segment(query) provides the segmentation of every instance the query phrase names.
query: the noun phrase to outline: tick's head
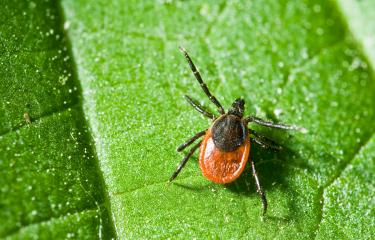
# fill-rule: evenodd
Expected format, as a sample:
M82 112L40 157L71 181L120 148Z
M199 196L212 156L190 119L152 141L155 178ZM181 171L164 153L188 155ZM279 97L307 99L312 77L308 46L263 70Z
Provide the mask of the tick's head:
M241 118L243 117L245 101L243 99L239 98L232 103L232 105L228 111L228 114L235 115Z

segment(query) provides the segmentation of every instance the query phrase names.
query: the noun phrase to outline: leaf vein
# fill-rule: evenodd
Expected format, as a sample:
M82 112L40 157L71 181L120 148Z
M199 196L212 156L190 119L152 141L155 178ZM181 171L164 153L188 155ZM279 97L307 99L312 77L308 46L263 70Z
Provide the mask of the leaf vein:
M64 219L62 218L73 216L83 215L90 212L94 212L98 211L97 207L95 206L96 207L84 209L77 211L69 213L69 211L67 214L58 216L56 217L52 217L38 221L39 222L36 222L21 226L20 228L13 230L3 237L6 238L19 234L22 230L32 226L36 226L40 225L47 224L54 221Z
M38 117L33 118L31 124L34 124L34 122L46 118L55 114L61 113L69 109L79 106L80 102L78 100L77 102L73 102L66 105L63 108L59 109L52 109L45 112ZM17 125L10 128L4 131L0 132L0 137L20 129L26 126L28 126L28 123L25 121L23 121Z

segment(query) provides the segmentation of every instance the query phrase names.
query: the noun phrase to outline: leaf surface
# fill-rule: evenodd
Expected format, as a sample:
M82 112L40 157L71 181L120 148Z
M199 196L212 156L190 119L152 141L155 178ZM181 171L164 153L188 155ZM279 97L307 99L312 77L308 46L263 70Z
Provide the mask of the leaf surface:
M372 158L361 157L368 145L375 129L374 122L375 85L371 68L341 13L339 3L331 1L187 1L157 1L153 2L117 1L107 4L104 0L90 6L83 1L64 0L63 5L67 20L71 23L69 35L74 43L73 50L86 101L84 108L91 121L101 164L105 170L104 176L107 184L117 232L120 238L234 238L283 238L326 238L328 229L341 229L334 224L345 221L345 230L336 231L334 236L345 238L349 232L358 232L342 212L330 209L342 208L341 202L331 196L350 194L335 185L343 179L350 181L352 174L343 174L357 161L371 163ZM244 97L248 114L305 127L309 133L273 131L255 126L250 126L281 143L286 150L279 153L270 153L253 145L251 152L269 200L269 214L262 222L260 201L249 169L236 183L224 186L211 183L202 177L195 157L188 163L173 185L165 183L182 157L174 151L177 146L195 133L208 127L209 123L190 108L181 96L187 94L199 99L215 113L214 107L203 94L178 48L180 44L188 50L211 90L227 108L236 97ZM359 235L366 239L375 226L365 218L360 219L368 225ZM367 208L355 208L350 216L361 216ZM363 200L371 191L364 191L345 199L363 195ZM374 211L368 199L355 203L365 204ZM375 185L369 176L370 187Z
M354 239L370 239L374 231L374 181L375 83L373 75L373 50L368 43L375 32L365 24L375 6L369 1L163 1L107 1L63 0L60 5L49 3L7 4L1 16L3 22L12 18L1 28L2 70L0 121L0 164L5 173L1 183L0 213L6 224L0 224L0 236L23 238L39 235L43 238L74 238L167 239L205 238L238 239ZM210 121L199 115L182 98L183 94L191 95L217 115L216 110L203 93L178 48L181 44L186 48L201 72L211 91L227 109L238 96L246 100L246 114L303 127L307 132L271 130L254 125L249 126L280 143L285 150L275 153L253 145L251 153L269 202L267 217L261 218L261 203L249 167L234 184L218 185L210 182L202 177L195 154L173 184L167 184L168 179L183 156L175 151L176 147L197 132L209 127ZM28 125L23 118L25 112L30 114L33 123ZM67 29L71 45L66 41L63 26ZM24 15L10 9L26 9ZM65 18L60 18L59 6ZM82 85L83 103L80 99L81 90ZM87 128L83 111L89 123Z

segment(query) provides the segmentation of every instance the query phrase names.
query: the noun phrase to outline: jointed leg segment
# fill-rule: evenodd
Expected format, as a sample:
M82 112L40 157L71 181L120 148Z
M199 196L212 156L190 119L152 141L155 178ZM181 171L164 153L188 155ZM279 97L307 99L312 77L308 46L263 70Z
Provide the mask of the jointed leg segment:
M254 141L256 143L260 145L261 147L271 149L278 151L279 151L283 148L280 146L272 140L266 137L251 129L249 129L250 134L252 135L250 139Z
M183 150L188 146L190 145L196 140L202 136L206 134L207 129L205 130L204 130L200 132L199 132L185 142L178 147L177 150L179 152Z
M211 94L207 86L203 81L201 76L199 72L196 68L193 62L188 54L184 48L180 47L179 48L184 54L185 58L186 58L193 73L195 77L200 84L201 87L205 93L209 98L217 107L220 114L224 114L225 112L225 111L222 106L216 98L216 97Z
M250 157L249 161L250 159L252 169L252 173L255 179L257 190L261 198L263 207L263 214L264 216L267 210L267 206L268 206L266 197L265 192L264 192L259 180L255 167L255 165L252 159Z
M200 145L202 142L201 140L200 142L193 146L188 153L183 159L180 163L176 170L172 175L169 180L170 182L174 180L178 175L189 159L194 153Z
M216 118L215 115L205 110L198 102L187 95L184 95L185 99L199 112L205 116L211 119L215 119Z
M250 116L245 119L245 121L248 123L253 122L259 125L275 128L288 130L297 129L298 129L297 127L288 125L275 123L263 120L263 119L258 118L254 116Z

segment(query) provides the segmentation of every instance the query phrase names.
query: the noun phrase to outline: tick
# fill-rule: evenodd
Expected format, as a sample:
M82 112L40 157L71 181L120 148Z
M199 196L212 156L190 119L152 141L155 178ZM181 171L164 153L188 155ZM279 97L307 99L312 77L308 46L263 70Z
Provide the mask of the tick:
M207 129L199 132L178 147L176 151L180 152L192 144L198 139L202 139L192 147L180 163L168 181L173 181L177 176L197 149L200 148L199 160L199 164L203 174L207 179L219 184L226 184L235 181L241 174L244 170L246 163L250 161L252 172L258 192L262 201L263 209L263 215L267 212L267 202L266 195L262 187L253 161L250 155L250 147L253 143L258 144L262 147L277 150L282 149L276 143L264 136L249 128L247 124L252 123L268 127L289 130L297 127L277 123L269 122L253 116L244 117L245 102L242 98L237 98L226 113L224 109L215 96L212 95L189 55L184 48L180 47L181 51L184 55L194 75L204 92L213 104L215 104L220 115L218 116L206 110L194 99L186 95L184 97L191 106L206 117L212 120L211 126Z

